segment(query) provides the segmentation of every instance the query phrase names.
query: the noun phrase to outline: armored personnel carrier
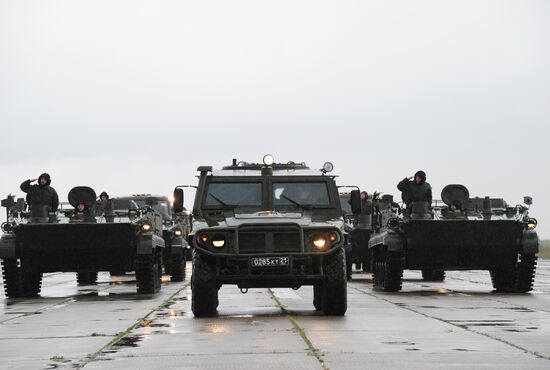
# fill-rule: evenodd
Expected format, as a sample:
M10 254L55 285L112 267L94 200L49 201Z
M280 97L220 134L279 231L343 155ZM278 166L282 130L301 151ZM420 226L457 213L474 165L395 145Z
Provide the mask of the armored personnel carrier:
M486 197L482 198L470 198L467 188L462 185L447 185L441 193L442 201L432 203L420 202L412 203L408 210L403 209L393 201L393 196L386 196L375 200L374 209L376 223L369 244L373 257L375 288L386 291L397 291L401 289L403 269L422 270L423 277L427 280L443 280L445 270L490 270L494 290L501 292L514 292L523 293L531 290L535 273L539 241L535 228L538 222L529 216L529 209L533 199L525 196L523 205L510 206L503 199Z
M161 256L165 243L162 237L162 217L156 210L140 208L134 201L125 199L111 199L103 204L97 204L95 191L88 187L79 186L72 189L67 197L72 208L37 215L37 210L27 212L24 200L14 201L13 197L6 198L2 203L8 213L8 221L2 225L3 234L0 240L0 255L6 295L11 298L40 295L42 274L48 272L76 272L79 284L96 283L98 271L136 271L137 293L150 294L159 290L161 285Z
M154 196L150 194L136 194L126 197L120 197L116 200L126 202L133 201L140 209L144 210L149 208L159 213L162 219L162 235L165 242L165 246L162 257L165 272L170 275L171 281L175 282L184 281L186 278L186 256L188 256L190 248L187 242L189 233L191 229L191 221L189 213L184 211L176 213L173 209L172 205L168 197L164 196Z
M272 156L266 154L262 164L238 162L234 159L232 164L217 171L208 166L198 168L200 175L193 208L194 226L194 241L192 285L192 311L196 317L216 315L218 303L218 291L223 284L237 285L244 294L249 288L269 288L280 287L297 289L308 284L314 288L314 307L328 315L345 315L347 302L344 244L344 223L336 184L333 176L327 175L333 168L332 164L326 163L322 170L312 170L303 163L275 163ZM183 188L176 188L174 195L176 212L183 210Z

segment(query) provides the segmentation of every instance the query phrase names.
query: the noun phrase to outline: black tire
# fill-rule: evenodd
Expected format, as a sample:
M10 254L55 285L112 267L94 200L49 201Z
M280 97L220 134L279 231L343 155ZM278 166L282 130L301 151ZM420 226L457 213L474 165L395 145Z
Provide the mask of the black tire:
M368 249L363 258L362 264L362 268L363 272L370 272L372 271L371 262L371 251L372 250Z
M137 293L140 294L153 294L161 290L161 280L162 276L160 270L161 267L158 258L152 254L146 255L136 255L136 268L135 275L136 273Z
M171 268L169 268L172 282L180 282L185 281L186 277L186 263L183 250L180 250L176 253L171 254L169 263Z
M208 261L208 257L201 255L199 251L193 250L193 271L191 280L192 298L192 311L195 317L212 317L216 315L219 301L218 298L218 285L215 273L215 267L212 262Z
M494 289L498 292L515 293L524 293L532 291L537 262L537 257L533 254L520 254L518 262L513 266L506 268L496 269L490 271L492 281Z
M434 269L436 270L428 269L424 269L426 270L422 270L422 279L426 281L441 282L445 280L445 272L444 270Z
M23 296L21 268L17 259L13 258L2 259L2 272L4 284L4 288L5 294L8 298L19 298Z
M191 248L186 248L184 249L185 259L187 261L192 261L193 257L193 249Z
M22 272L22 281L23 297L35 297L39 296L41 291L43 273L39 272Z
M352 263L352 253L351 251L347 251L345 252L346 260L346 279L349 281L353 280L352 279L353 261Z
M322 301L324 292L323 287L323 283L315 283L313 286L313 296L314 296L313 300L313 304L316 310L321 311L323 310Z
M374 277L373 281L375 289L387 292L395 292L401 290L402 286L403 266L403 257L401 252L380 252L374 261Z
M325 274L323 290L322 310L326 315L341 316L345 315L347 308L347 290L346 267L346 258L344 250L340 249L336 253L329 257L328 263L324 266L324 276Z
M96 272L80 271L76 273L77 281L78 285L93 285L97 284L98 274L98 272Z

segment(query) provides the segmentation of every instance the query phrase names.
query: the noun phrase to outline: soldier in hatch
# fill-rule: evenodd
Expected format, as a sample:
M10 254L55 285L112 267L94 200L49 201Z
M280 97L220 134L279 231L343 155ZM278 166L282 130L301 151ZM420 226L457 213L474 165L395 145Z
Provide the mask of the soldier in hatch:
M423 171L419 171L412 177L406 178L399 182L397 187L402 193L402 197L403 201L409 209L413 202L428 202L429 205L431 205L432 199L432 190L430 184L426 182L426 173Z
M27 202L31 209L36 206L45 206L49 212L56 211L59 205L59 199L56 190L50 186L51 182L50 174L44 173L39 176L39 179L26 180L21 184L20 189L27 194ZM31 185L33 182L38 180L38 184Z

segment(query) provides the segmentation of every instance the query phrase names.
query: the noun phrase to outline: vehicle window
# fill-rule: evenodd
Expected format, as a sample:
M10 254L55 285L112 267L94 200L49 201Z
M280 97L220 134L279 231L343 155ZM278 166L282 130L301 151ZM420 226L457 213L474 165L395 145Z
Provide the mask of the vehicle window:
M261 206L262 202L262 183L210 183L207 188L205 206Z
M346 194L341 194L340 197L340 201L342 210L347 214L352 214L350 202L350 196Z
M294 182L290 183L273 183L273 201L274 205L316 206L327 205L331 204L326 183L322 182Z

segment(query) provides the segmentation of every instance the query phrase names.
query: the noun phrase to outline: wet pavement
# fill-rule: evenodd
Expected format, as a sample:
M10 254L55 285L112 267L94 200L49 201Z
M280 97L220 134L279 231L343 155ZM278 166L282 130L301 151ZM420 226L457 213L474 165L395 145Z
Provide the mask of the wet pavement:
M373 291L369 275L357 273L348 287L348 311L345 317L324 317L312 307L312 288L305 287L297 291L286 289L252 289L244 295L234 286L224 286L220 292L219 318L194 319L190 310L191 292L187 283L170 283L166 277L161 293L150 296L136 296L134 276L113 277L101 272L98 286L77 286L75 274L66 273L46 274L41 298L8 300L0 292L0 369L152 369L366 369L404 368L409 369L550 369L550 260L539 261L534 292L527 294L497 294L492 291L488 271L448 272L446 282L424 283L419 272L406 272L403 292L385 293Z

